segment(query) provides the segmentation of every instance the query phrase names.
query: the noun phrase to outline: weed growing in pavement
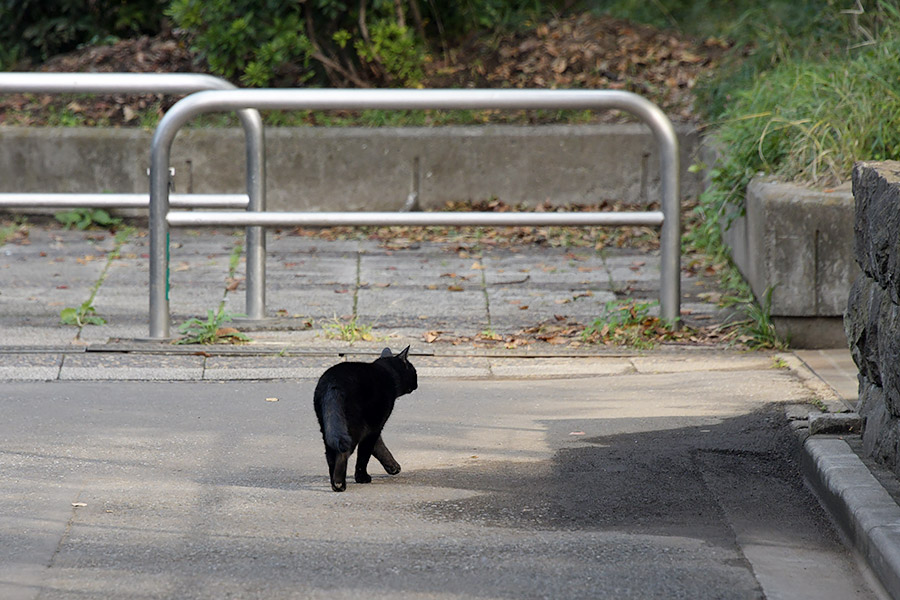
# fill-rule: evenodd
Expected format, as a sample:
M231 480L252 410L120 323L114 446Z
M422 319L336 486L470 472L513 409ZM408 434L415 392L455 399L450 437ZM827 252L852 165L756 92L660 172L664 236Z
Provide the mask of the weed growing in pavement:
M70 210L58 212L54 214L54 218L65 226L66 229L72 229L85 230L93 226L98 228L107 229L112 229L123 223L121 218L111 216L106 210L90 208L78 208Z
M121 253L121 248L135 232L135 228L129 226L121 229L115 233L113 250L107 255L107 259L102 271L96 282L92 285L89 296L78 308L68 307L63 309L60 314L60 323L68 325L73 325L82 328L86 325L101 325L106 324L106 320L98 315L93 303L100 288L107 277L110 266L114 260L118 259Z
M9 241L23 239L28 236L28 228L26 219L23 217L16 217L11 221L0 224L0 247Z
M651 310L658 302L641 302L633 300L613 300L607 302L600 317L584 329L581 335L582 342L602 344L631 346L640 349L649 349L655 347L657 343L677 338L674 327L663 320L650 314Z
M60 314L60 323L68 325L73 325L81 328L87 325L101 325L106 324L106 320L96 314L96 310L93 304L96 289L94 289L89 299L84 302L77 308L68 307L62 310Z
M771 349L782 350L788 348L789 342L780 338L777 333L771 318L771 310L773 287L769 287L766 291L761 302L757 302L752 298L744 304L744 312L747 318L729 325L738 332L737 340L752 349Z
M214 344L223 342L235 344L252 341L247 335L232 327L224 326L235 318L246 316L242 314L233 314L225 311L225 305L228 293L236 289L239 281L236 277L237 269L244 249L242 244L236 244L232 250L229 259L229 265L225 288L222 299L216 310L208 309L206 320L195 317L188 320L179 327L179 332L184 335L174 343L181 345L192 344Z
M490 340L501 340L502 338L493 328L489 327L481 331L478 335L479 339Z
M242 315L232 314L224 311L224 298L216 311L208 309L206 321L199 318L191 318L180 326L178 331L185 336L176 341L176 344L214 344L222 342L237 343L250 341L249 337L236 329L224 326L235 318Z
M373 326L369 324L360 323L356 315L347 321L343 321L335 316L331 321L322 324L322 328L327 338L332 339L337 339L353 343L357 341L372 341L376 339L372 332Z

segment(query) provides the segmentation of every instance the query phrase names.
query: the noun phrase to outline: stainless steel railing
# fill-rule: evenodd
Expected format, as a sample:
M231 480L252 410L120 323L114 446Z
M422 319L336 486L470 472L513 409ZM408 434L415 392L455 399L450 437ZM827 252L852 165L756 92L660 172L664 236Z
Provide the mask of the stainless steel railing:
M212 75L189 73L43 73L0 72L0 93L45 93L49 94L70 93L111 94L128 93L187 94L203 90L222 90L237 89L230 82ZM250 211L265 211L265 149L263 124L259 112L252 108L240 108L237 112L246 137L247 195L203 194L173 195L173 204L198 208L246 208ZM150 200L147 194L80 194L58 193L34 194L9 193L0 195L0 207L31 207L54 208L93 207L121 208L126 207L150 207ZM265 251L264 233L260 227L247 227L247 253L259 262ZM248 277L248 297L247 314L252 318L264 318L265 306L254 301L264 297L264 290L251 290L251 286L264 280Z
M263 319L265 311L265 240L263 228L277 226L394 225L502 226L589 225L652 225L661 227L661 258L660 311L662 319L677 322L680 311L680 211L678 142L672 123L656 105L637 95L620 91L564 90L417 90L262 89L258 90L207 91L192 94L176 103L160 121L151 144L150 187L150 269L149 338L162 340L170 337L168 232L170 226L230 225L247 227L247 314L250 319ZM168 177L172 143L178 130L192 118L202 113L248 109L252 108L271 110L383 109L388 110L421 109L619 109L635 115L650 127L659 148L662 198L660 211L609 213L436 213L381 212L312 213L266 212L252 202L247 212L192 213L172 211ZM248 173L251 152L248 147Z

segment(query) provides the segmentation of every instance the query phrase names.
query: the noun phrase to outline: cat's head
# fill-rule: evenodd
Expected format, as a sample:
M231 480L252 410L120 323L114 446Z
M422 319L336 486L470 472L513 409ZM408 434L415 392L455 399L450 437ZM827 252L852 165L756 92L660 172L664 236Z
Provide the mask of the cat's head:
M384 348L380 358L385 358L396 359L391 361L401 377L401 382L402 388L401 394L407 394L417 389L417 374L413 365L409 362L408 357L410 346L408 346L398 354L393 354L389 348Z

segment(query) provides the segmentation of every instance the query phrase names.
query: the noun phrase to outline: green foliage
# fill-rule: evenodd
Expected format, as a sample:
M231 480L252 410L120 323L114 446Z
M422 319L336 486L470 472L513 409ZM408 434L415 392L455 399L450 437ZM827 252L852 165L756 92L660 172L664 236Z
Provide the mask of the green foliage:
M896 82L900 81L899 40L893 39L864 55L851 59L832 58L824 62L787 62L760 76L754 86L738 94L733 106L724 113L718 130L721 140L729 149L729 162L721 176L732 178L744 175L737 173L737 162L747 171L773 173L784 179L829 186L848 179L854 162L861 159L880 160L900 157L900 94Z
M848 179L854 162L858 160L900 159L900 96L896 83L900 78L900 37L887 35L852 55L841 53L815 61L810 59L785 61L760 74L749 88L731 90L732 101L712 127L717 145L721 150L719 159L708 174L711 184L700 198L701 226L688 234L688 241L702 248L716 246L715 228L741 211L747 183L758 173L771 173L784 180L828 186ZM887 13L880 21L879 32L900 32L900 12L887 11L888 3L882 3Z
M327 338L336 339L353 343L357 341L371 341L376 339L372 333L373 326L359 322L356 316L345 322L335 317L332 321L324 323L322 327Z
M745 319L736 325L742 341L751 347L780 348L785 343L778 339L769 317L771 289L759 304L732 262L720 231L743 211L743 199L750 180L760 172L798 183L829 186L848 179L855 160L900 159L900 64L896 58L900 50L900 0L877 0L860 4L864 10L843 11L831 0L825 8L819 3L802 2L778 12L759 14L760 8L744 8L734 27L744 36L760 31L763 36L751 46L749 58L721 71L697 100L713 118L710 128L719 151L718 161L706 174L711 185L701 194L691 228L685 232L684 245L707 254L707 261L716 267L733 303L741 307ZM793 19L782 16L798 10ZM749 45L750 41L735 35Z
M85 120L84 116L73 111L67 108L58 109L52 105L47 106L48 114L47 125L53 127L75 127L83 125Z
M374 23L369 31L371 38L370 43L360 39L354 45L359 57L371 66L378 65L382 67L388 82L396 82L408 86L414 86L420 83L424 75L422 68L424 56L420 41L416 39L411 30L386 19Z
M731 46L731 52L712 78L700 82L697 88L698 104L709 118L717 118L731 106L736 91L752 87L760 74L787 61L816 61L827 58L857 54L895 35L900 6L899 0L861 0L856 3L839 0L774 0L763 3L747 0L724 2L716 0L602 0L594 5L600 10L615 16L663 27L673 28L697 37L718 39Z
M56 54L73 50L82 45L113 41L118 38L158 32L165 0L0 0L0 69L7 70L24 60L35 62L43 61Z
M338 86L417 86L422 80L429 47L446 49L448 36L466 36L474 29L498 30L526 22L529 16L548 12L557 2L545 3L534 0L470 0L458 3L376 0L360 3L335 0L310 0L286 3L274 0L172 0L166 12L192 39L192 47L208 64L212 72L249 86L296 86L305 82Z
M180 326L179 331L185 336L176 341L176 344L215 344L223 341L234 343L249 341L248 336L232 328L223 327L227 323L232 321L234 317L244 315L233 315L224 311L224 301L215 312L208 308L207 319L191 318Z
M207 63L213 73L254 86L281 85L296 85L313 74L307 70L312 48L304 32L304 24L299 3L284 3L271 0L218 0L210 2L202 0L173 0L166 11L180 27L192 33L192 47Z
M85 230L91 227L107 229L111 229L121 224L122 220L121 218L111 216L108 212L102 209L82 208L54 213L54 218L68 229L74 228L80 230Z
M133 227L127 226L117 231L114 237L114 248L107 256L107 260L101 273L96 282L92 285L89 297L78 308L68 307L63 309L60 314L60 323L75 326L82 328L86 325L102 325L106 323L105 319L97 315L96 309L93 305L98 292L106 278L112 261L119 258L122 247L135 232Z
M459 0L454 2L428 2L435 29L441 29L449 35L463 37L469 35L474 30L488 30L493 31L515 29L568 4L560 1L522 0Z
M0 222L0 246L4 245L7 241L18 238L25 238L28 234L28 227L25 217L20 217L16 216L10 221L4 221Z
M743 304L746 319L730 325L737 328L739 335L738 339L752 349L773 349L782 350L788 347L788 342L780 338L771 319L771 309L773 288L769 287L764 294L762 303L757 302L751 298Z
M674 330L671 325L650 314L652 309L658 302L641 302L633 300L614 300L606 303L603 313L581 333L582 341L618 345L626 345L641 349L653 348L658 342L674 339Z
M93 296L87 300L78 308L66 308L61 311L60 316L60 323L68 325L73 325L81 328L87 325L102 325L106 323L105 319L96 315L96 310L93 304Z
M236 244L230 253L229 260L228 274L226 280L227 284L217 310L208 309L206 320L194 317L188 320L178 328L183 335L175 344L213 344L223 342L236 344L251 341L247 335L231 327L224 326L236 317L243 317L243 314L232 314L225 311L225 305L228 292L236 287L236 272L244 249L242 244Z

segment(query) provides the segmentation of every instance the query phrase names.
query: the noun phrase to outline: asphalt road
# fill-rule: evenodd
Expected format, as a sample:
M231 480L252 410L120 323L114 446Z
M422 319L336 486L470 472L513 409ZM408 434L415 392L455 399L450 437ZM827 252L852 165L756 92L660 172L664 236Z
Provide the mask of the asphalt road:
M782 402L799 402L806 394L785 371L758 369L736 373L654 374L547 380L422 379L418 392L400 399L383 437L404 470L393 478L374 469L371 485L349 484L345 494L330 492L321 440L312 410L313 380L254 383L8 383L0 387L0 470L0 597L5 598L405 598L716 598L866 599L878 597L799 475L797 440L786 424Z

